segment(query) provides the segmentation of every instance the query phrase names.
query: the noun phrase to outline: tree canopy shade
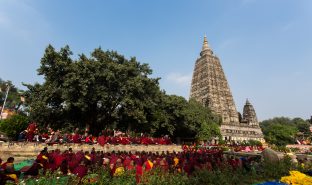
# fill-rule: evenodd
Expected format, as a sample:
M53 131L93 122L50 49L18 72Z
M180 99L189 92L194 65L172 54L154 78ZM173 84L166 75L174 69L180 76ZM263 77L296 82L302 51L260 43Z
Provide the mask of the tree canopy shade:
M90 126L91 132L96 133L105 128L113 128L117 127L123 130L130 130L140 132L148 132L154 135L160 135L167 134L173 136L183 135L187 134L195 136L202 123L206 122L210 122L215 119L209 110L197 103L192 101L188 102L182 97L172 95L170 96L161 91L159 87L158 78L150 78L152 71L148 65L139 63L135 57L128 59L114 51L104 51L100 48L95 49L89 58L82 53L76 61L71 58L72 53L68 46L66 46L57 51L50 44L46 49L44 55L41 60L41 65L37 73L44 76L45 82L42 84L24 84L28 89L25 94L27 104L30 108L30 117L42 125L49 125L55 128L74 127L81 127ZM186 131L181 134L180 131Z

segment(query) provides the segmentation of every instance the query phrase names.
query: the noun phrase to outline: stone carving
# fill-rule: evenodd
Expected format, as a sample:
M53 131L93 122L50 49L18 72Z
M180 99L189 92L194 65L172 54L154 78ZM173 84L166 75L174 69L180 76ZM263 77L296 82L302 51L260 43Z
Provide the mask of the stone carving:
M210 108L211 110L222 118L221 131L224 140L229 140L240 141L252 139L263 141L263 136L253 107L247 99L242 118L238 112L237 112L233 97L224 72L219 59L213 52L208 43L206 36L205 35L201 53L200 51L200 57L196 60L193 75L191 87L190 97L201 103L205 106Z

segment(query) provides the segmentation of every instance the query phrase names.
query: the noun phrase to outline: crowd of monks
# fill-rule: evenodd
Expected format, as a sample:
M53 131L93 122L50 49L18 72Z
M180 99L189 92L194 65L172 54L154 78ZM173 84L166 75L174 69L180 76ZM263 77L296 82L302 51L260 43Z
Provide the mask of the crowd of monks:
M33 122L29 124L28 128L19 134L18 141L39 142L44 142L49 144L72 143L78 143L95 144L97 143L103 146L106 144L115 144L113 145L120 144L124 145L133 144L139 144L148 145L153 144L162 145L166 145L173 144L168 136L159 137L159 138L150 137L144 134L139 135L134 137L129 134L124 133L118 130L113 130L107 129L103 130L96 136L89 133L89 129L87 128L84 130L75 129L72 133L63 133L59 130L54 131L51 127L45 132L40 132L38 128L37 129L37 124Z
M1 175L2 179L18 181L18 177L21 172L26 176L37 177L41 169L44 175L49 169L52 173L58 170L64 175L72 174L77 175L80 179L95 169L104 168L105 170L109 170L111 177L118 176L129 170L133 170L135 172L136 182L140 183L143 175L154 169L158 169L162 172L167 173L183 173L189 176L197 169L201 169L212 170L224 167L224 164L231 168L235 169L241 167L247 168L253 159L249 158L244 158L224 157L222 150L216 149L191 149L193 148L186 149L182 152L175 152L171 153L167 152L158 152L154 153L140 152L112 152L106 153L102 151L95 151L93 148L92 151L79 151L75 152L71 149L62 152L59 150L52 150L50 151L46 148L40 152L32 166L23 167L20 171L15 171L13 166L14 158L9 158L6 163L1 164Z

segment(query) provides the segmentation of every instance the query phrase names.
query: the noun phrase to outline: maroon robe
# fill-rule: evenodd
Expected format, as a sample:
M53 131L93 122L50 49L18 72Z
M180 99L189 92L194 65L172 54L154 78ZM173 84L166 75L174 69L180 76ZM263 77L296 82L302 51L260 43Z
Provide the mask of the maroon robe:
M73 171L73 174L77 175L78 177L83 178L86 174L87 176L88 170L88 168L86 166L82 165L78 165Z

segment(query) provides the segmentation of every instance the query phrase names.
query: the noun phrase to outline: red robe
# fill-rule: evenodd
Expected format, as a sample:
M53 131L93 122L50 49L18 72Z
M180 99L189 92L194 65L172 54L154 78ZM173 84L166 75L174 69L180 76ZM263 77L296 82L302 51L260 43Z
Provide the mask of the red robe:
M101 135L100 137L99 135L97 142L102 146L106 145L105 144L105 136Z
M86 174L87 176L88 170L88 168L86 166L82 165L78 165L73 171L73 174L77 175L78 177L83 178Z
M137 164L136 167L136 180L137 184L141 182L141 178L143 174L143 168L141 164Z
M39 163L43 165L43 169L46 170L47 170L49 166L48 157L42 154L40 154L37 156L37 161L38 159Z

